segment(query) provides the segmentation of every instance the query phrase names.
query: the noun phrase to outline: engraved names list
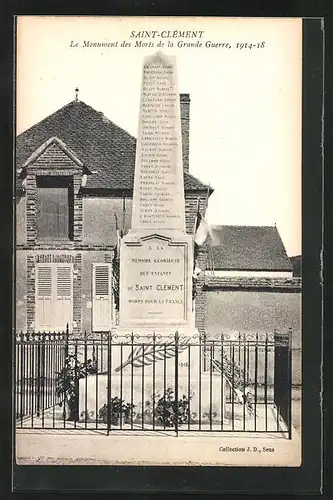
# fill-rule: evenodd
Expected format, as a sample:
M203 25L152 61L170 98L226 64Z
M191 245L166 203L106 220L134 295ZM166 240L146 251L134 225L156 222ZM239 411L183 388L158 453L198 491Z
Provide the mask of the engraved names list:
M131 229L122 241L120 256L120 326L159 326L164 327L169 325L187 327L192 313L192 240L185 230L185 209L180 111L180 105L175 62L159 52L145 60L143 68L138 137L136 155Z
M144 64L143 73L138 139L136 157L136 168L134 186L132 228L152 229L157 228L185 230L184 196L183 179L179 96L175 71L175 66L165 59L159 52Z

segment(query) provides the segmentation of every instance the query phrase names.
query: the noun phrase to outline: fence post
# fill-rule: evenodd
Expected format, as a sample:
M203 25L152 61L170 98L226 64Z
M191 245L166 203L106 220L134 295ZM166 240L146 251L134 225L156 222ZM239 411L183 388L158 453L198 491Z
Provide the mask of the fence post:
M40 333L38 336L37 334L37 377L36 398L36 404L37 402L36 414L39 418L40 414L40 410L41 382L41 365L40 367L41 361L41 344L42 338Z
M177 330L175 333L175 430L177 437L178 435L178 406L179 402L178 387L178 360L179 334Z
M69 325L67 322L66 326L65 339L65 360L68 356L68 352L69 352L68 346L69 334Z
M292 439L292 328L289 328L288 337L288 376L289 389L288 394L289 398L288 407L289 411L288 418L288 439Z
M111 355L112 357L111 345L112 335L110 331L108 334L108 339L107 370L107 434L108 436L110 432L111 422Z

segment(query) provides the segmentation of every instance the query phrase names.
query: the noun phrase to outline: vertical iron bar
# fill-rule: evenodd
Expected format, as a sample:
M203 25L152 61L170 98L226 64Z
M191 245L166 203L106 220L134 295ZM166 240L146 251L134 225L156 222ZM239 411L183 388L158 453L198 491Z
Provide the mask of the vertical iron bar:
M288 439L291 440L292 438L292 330L290 327L288 334L288 340L287 344L288 354Z
M112 349L111 345L112 337L111 333L109 332L107 340L107 377L108 381L107 386L107 435L108 437L111 429L111 372L112 360L111 362L112 354ZM105 349L102 349L102 353L103 351Z
M78 339L75 339L74 352L74 386L75 394L77 393L78 377L79 379L78 370ZM74 428L76 428L77 423L75 419L74 424ZM86 417L86 406L84 410L85 412L85 419ZM77 408L78 410L79 413L79 408ZM78 403L76 406L78 407Z
M220 402L221 408L220 407L221 415L221 430L223 430L224 422L224 400L225 396L224 391L224 378L223 363L223 359L224 351L223 353L224 345L224 337L222 332L220 340L221 354L221 361L220 359L221 365L221 398Z
M28 417L30 412L29 410L30 402L30 395L28 377L29 379L29 367L30 351L30 347L28 341L28 334L27 334L24 345L25 349L24 348L25 353L24 372L24 416Z
M277 360L278 354L277 337L277 333L274 329L274 371L273 392L273 396L274 404L276 411L276 430L278 433L279 427L279 412L277 398L278 393L277 388L278 375L277 370L278 365Z
M87 366L87 333L85 330L84 339L84 368L83 373L85 377L84 383L85 385L85 429L87 429L88 406L88 387ZM76 396L78 399L79 391L79 390L76 390ZM76 387L76 389L79 389L79 380Z
M202 358L202 344L201 340L202 340L201 334L200 333L199 340L199 399L198 403L199 423L199 430L201 430L201 374L202 368L201 370Z
M41 379L40 381L41 375L41 365L40 367L41 361L41 340L38 335L38 337L36 362L37 368L37 374L36 401L36 416L39 417L40 415L40 403L41 383Z
M155 375L156 377L155 370L155 359L156 339L156 335L154 331L153 334L153 374L152 372L153 380L153 388L152 386L153 400L152 402L153 406L153 420L152 424L153 426L153 430L155 430Z
M188 347L188 362L187 360L188 366L188 413L188 430L190 430L191 422L191 344L189 344Z
M254 405L254 414L255 412L254 419L254 429L256 432L257 428L257 393L258 379L257 381L258 373L258 333L256 333L255 353L255 391L254 400L255 398Z
M123 413L123 371L121 368L120 373L120 429L122 429ZM121 342L120 347L120 364L122 367L123 361L123 345Z
M178 383L178 370L179 354L178 350L179 342L179 334L177 330L175 333L175 401L176 405L175 410L175 430L177 437L178 435L178 420L179 410L178 406L179 404Z
M164 344L164 359L163 361L164 365L163 384L163 407L165 408L167 383L167 374L166 349L166 344ZM166 427L166 422L163 414L163 422L164 430Z
M232 382L231 393L232 413L232 430L234 430L234 416L235 418L234 411L234 392L235 388L234 377L235 366L234 351L234 343L232 340L230 343L230 348L232 353L232 357L231 355L230 358L232 361Z
M246 389L246 365L247 361L246 350L246 345L245 338L244 336L243 343L244 354L243 357L243 391L244 397L245 399ZM245 400L244 398L243 409L243 431L245 431L246 427L246 409Z
M21 390L20 401L21 423L21 428L23 425L23 418L25 407L25 400L24 402L25 391L24 387L25 387L24 375L25 357L25 346L22 338L19 345L21 350L20 369L20 386Z
M44 350L44 364L45 362L44 371L45 378L44 381L44 392L45 390L44 397L45 401L44 405L46 410L50 407L49 402L49 392L48 388L49 372L50 366L48 358L48 340L47 333L45 337Z
M52 412L54 415L55 407L56 403L57 405L56 386L56 344L54 339L52 335L51 337L51 332L49 332L50 346L50 358L51 362L50 373L51 380L50 383L51 385L50 390L50 394L51 398L50 398L52 406Z
M101 348L101 371L103 374L104 370L105 372L103 363L104 357L104 346L105 348L103 341L103 335L101 332L100 336ZM107 345L107 350L108 348L108 343ZM110 334L111 333L107 334L110 335Z
M245 385L249 386L250 384L250 350L250 342L248 339L247 344L247 369L246 373L247 379L247 384Z
M238 364L240 367L241 363L241 334L239 331L238 338Z
M95 344L95 340L93 340L94 354L93 361L95 367L96 365L95 389L95 397L96 401L95 410L95 427L97 430L98 426L99 412L98 406L99 392L98 393L99 385L99 345L97 342L97 349Z
M269 430L268 429L268 425L267 404L268 404L267 399L268 379L268 334L266 331L265 342L265 356L264 377L264 393L265 413L265 431Z
M133 405L134 387L133 388L134 381L134 369L133 362L131 362L131 384L130 388L131 392L131 429L133 429ZM131 338L131 356L133 360L134 339L134 334L132 331Z
M144 363L144 359L143 359L142 363L142 367L141 390L141 396L142 414L141 425L143 431L144 428L144 391L145 387L144 372L144 368L145 364ZM142 348L143 358L144 358L145 346L144 342L143 344L142 342Z
M214 340L213 340L210 346L210 364L209 383L209 422L210 430L212 430L212 378L213 366L214 346Z
M45 336L44 334L42 341L41 365L41 371L42 391L41 397L42 403L42 426L44 429L44 421L45 421L44 417L45 407L48 404L45 400L45 386L46 382L45 367L45 358L46 358L45 354L46 348L45 340Z
M31 344L30 342L30 344L32 353L30 367L30 381L31 389L30 387L31 399L31 426L33 429L34 425L34 398L35 394L34 387L35 380L34 382L35 354L35 342L33 337Z

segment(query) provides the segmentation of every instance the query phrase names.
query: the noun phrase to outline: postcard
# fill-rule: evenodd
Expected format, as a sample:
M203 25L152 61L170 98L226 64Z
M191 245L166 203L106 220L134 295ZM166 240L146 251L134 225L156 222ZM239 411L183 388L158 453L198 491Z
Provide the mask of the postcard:
M301 465L302 347L301 149L302 127L302 20L298 18L258 18L18 16L16 65L15 262L15 378L13 386L16 464L98 465L193 465L297 467Z

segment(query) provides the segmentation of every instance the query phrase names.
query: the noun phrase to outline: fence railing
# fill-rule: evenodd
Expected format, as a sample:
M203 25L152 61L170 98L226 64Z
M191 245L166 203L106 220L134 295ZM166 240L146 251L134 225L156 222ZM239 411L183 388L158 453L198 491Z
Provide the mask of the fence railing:
M125 337L119 337L115 334L87 335L75 339L66 333L52 333L18 334L16 338L15 397L16 426L20 428L48 428L95 429L108 433L116 431L194 431L257 432L282 432L291 438L291 352L288 335L268 334L263 335L209 336L182 337L177 333L168 337L156 335L141 337L132 334Z

